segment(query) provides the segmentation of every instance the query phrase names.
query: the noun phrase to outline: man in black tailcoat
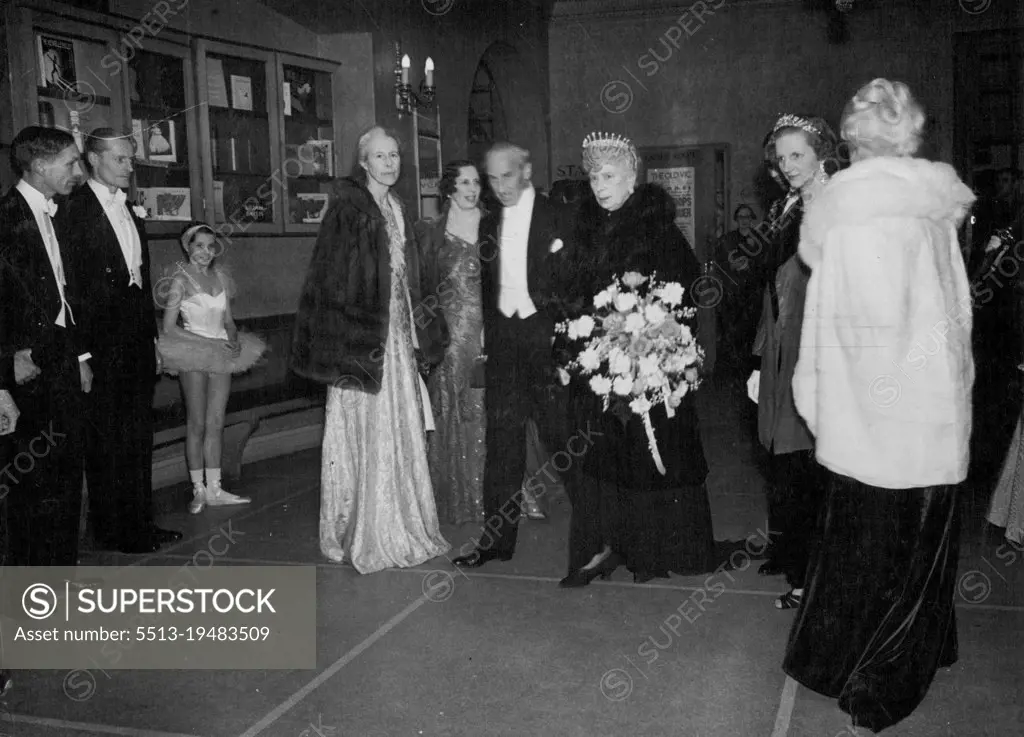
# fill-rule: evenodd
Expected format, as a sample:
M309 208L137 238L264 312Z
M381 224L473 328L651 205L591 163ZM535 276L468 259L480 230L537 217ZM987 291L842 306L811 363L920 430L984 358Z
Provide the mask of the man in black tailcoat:
M475 568L493 560L509 561L515 552L526 465L526 420L533 418L548 452L557 453L565 445L564 411L550 402L553 377L552 341L557 314L552 301L556 277L564 258L563 243L569 240L566 212L536 191L531 183L532 170L528 151L508 143L498 143L486 154L487 181L502 206L486 215L480 226L486 372L487 456L483 484L485 528L474 550L453 560L458 567Z
M92 382L84 333L77 322L74 275L65 265L53 218L59 208L53 197L67 195L81 178L80 153L72 136L65 131L32 126L20 131L11 144L11 166L21 179L0 201L0 294L4 295L0 317L0 390L8 392L19 412L14 431L4 438L4 459L0 492L6 492L7 519L6 566L72 566L77 564L82 482L83 447L81 422L85 396Z
M78 315L92 355L90 363L94 377L86 423L88 455L86 469L91 522L97 543L103 548L133 554L153 552L162 545L181 539L181 533L157 528L152 521L153 398L159 367L155 310L149 272L149 257L142 209L127 202L125 193L133 170L134 144L131 138L102 127L86 137L85 151L89 180L72 193L56 220L82 297Z

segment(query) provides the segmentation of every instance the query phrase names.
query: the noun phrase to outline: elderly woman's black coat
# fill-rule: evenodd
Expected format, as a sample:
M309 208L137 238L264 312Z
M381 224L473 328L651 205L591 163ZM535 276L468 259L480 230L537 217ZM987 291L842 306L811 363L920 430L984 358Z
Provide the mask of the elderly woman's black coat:
M300 376L338 387L376 393L381 387L384 355L390 323L391 269L390 247L385 218L365 185L352 177L338 181L335 194L322 223L300 299L294 333L290 368ZM447 344L447 330L436 300L437 278L432 264L422 258L413 231L414 217L403 208L406 268L422 364L438 365Z
M642 418L628 410L603 412L602 399L593 393L584 379L575 378L570 387L573 422L592 441L568 487L574 509L570 525L569 573L585 565L607 546L623 556L639 582L674 571L685 576L714 570L714 543L711 516L704 482L708 472L693 395L686 396L670 420L662 404L649 413L667 475L660 475L650 453ZM692 293L700 276L700 265L674 220L674 202L661 187L642 184L618 210L608 213L590 197L580 206L575 237L575 264L563 278L577 301L568 312L591 312L593 296L609 285L613 277L631 270L656 277L659 282L678 282L686 289L685 306L693 306Z
M585 200L579 212L575 237L576 257L566 281L571 285L567 291L577 297L575 312L591 311L593 296L610 284L614 276L633 271L648 275L655 273L659 282L679 282L685 290L685 306L694 306L692 299L695 283L701 275L699 263L686 239L674 222L675 204L664 189L655 185L641 185L618 211L607 212L591 197ZM573 387L573 402L578 423L590 422L605 432L583 463L583 472L600 477L613 477L623 484L637 489L665 488L702 484L708 472L692 396L687 396L672 419L667 418L663 404L650 412L660 452L667 471L664 477L658 472L647 446L646 434L639 416L629 413L625 426L616 414L602 412L602 400L591 392L586 381L576 380ZM696 333L695 317L690 327Z

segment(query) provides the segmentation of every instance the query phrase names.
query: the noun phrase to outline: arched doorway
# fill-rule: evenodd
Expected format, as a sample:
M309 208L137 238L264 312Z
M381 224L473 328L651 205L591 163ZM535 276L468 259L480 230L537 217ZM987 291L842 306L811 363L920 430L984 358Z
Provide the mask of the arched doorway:
M480 161L492 143L503 139L506 135L505 115L493 76L485 60L481 59L474 78L470 96L468 127L468 152L470 160Z
M507 140L530 150L533 167L533 182L541 188L548 185L548 134L545 98L547 83L540 71L538 60L506 43L498 42L489 46L482 56L473 79L468 112L468 153L471 159L479 161L493 142Z

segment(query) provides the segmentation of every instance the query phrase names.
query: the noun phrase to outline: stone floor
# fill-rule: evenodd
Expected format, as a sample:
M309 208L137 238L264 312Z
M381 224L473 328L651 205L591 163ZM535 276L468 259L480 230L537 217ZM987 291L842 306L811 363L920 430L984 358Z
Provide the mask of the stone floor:
M360 576L352 569L323 562L317 547L319 453L308 452L245 467L241 491L254 497L252 507L214 510L192 518L184 512L188 490L180 486L161 498L161 524L186 531L184 541L146 558L89 554L81 563L104 565L180 565L201 555L222 566L273 564L316 566L318 577L318 669L302 671L18 671L0 719L0 734L21 737L120 735L127 737L314 737L483 736L621 737L665 735L692 737L833 737L859 734L832 702L790 682L779 669L793 613L775 611L771 599L784 590L784 581L756 576L756 564L734 555L738 568L711 593L703 576L636 585L622 571L585 589L564 591L554 585L564 572L568 508L564 499L552 498L550 522L524 522L516 559L464 574L442 558L421 567ZM961 658L953 668L940 672L917 713L883 734L908 737L1024 735L1024 552L1002 543L999 531L983 524L984 488L968 495L958 607ZM711 472L709 487L717 539L737 541L756 534L765 517L757 455L750 440L752 410L740 396L709 387L703 394L702 419ZM455 549L477 531L469 526L443 530ZM234 532L229 547L210 542L228 522Z

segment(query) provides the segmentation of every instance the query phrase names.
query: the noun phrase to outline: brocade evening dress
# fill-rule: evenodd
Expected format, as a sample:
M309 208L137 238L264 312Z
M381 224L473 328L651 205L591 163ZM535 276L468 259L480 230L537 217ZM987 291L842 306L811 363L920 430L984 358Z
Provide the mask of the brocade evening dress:
M403 229L397 219L398 205L394 200L385 214L389 238L391 269L390 322L385 350L381 385L376 394L333 386L328 389L323 447L321 483L320 546L324 555L334 562L349 562L361 573L369 573L392 567L413 567L445 553L451 548L440 532L427 459L423 398L414 354L413 329L405 262Z

